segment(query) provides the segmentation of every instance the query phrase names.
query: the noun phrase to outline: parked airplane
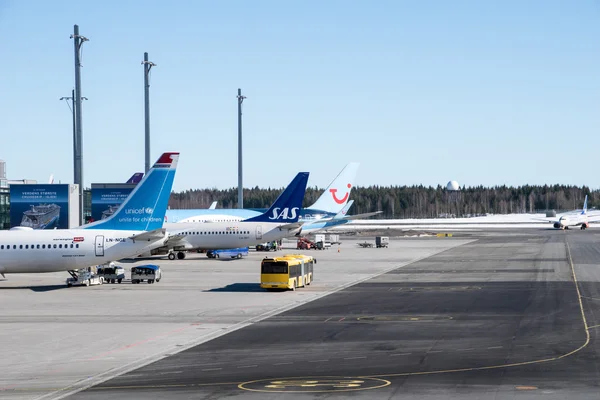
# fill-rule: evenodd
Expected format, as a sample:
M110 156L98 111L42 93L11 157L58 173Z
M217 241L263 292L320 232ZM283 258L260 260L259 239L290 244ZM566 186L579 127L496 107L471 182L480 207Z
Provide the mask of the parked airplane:
M300 211L305 192L309 174L308 172L300 172L265 213L242 221L231 222L195 223L164 223L169 235L166 246L156 249L144 255L169 254L169 259L175 259L175 251L179 260L185 258L184 250L212 250L238 248L246 247L268 241L273 241L296 234L300 229L302 224L299 220Z
M360 164L353 162L346 165L344 168L329 185L315 203L308 207L300 210L300 220L304 221L311 220L317 220L322 218L333 217L346 205L349 199L351 190ZM239 221L261 215L268 210L264 209L190 209L188 210L168 210L166 216L166 222L171 223L183 222L187 223L194 222L216 222L229 221L227 222Z
M550 220L552 221L544 220L544 221L552 223L554 228L567 230L571 227L575 227L579 226L582 231L588 228L591 222L600 222L600 216L595 216L599 218L594 220L590 220L587 211L587 203L588 197L586 194L582 211L573 211L564 213L559 216L557 220Z
M109 218L73 229L59 230L36 230L21 227L15 230L0 232L0 274L11 273L32 273L66 271L73 271L135 255L164 244L168 238L165 230L162 226L176 170L179 153L168 152L161 156L115 213Z

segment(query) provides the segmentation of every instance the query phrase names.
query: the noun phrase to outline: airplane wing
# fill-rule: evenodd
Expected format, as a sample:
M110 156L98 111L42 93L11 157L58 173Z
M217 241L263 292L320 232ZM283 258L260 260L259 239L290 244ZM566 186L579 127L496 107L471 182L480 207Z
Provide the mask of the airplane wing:
M383 211L375 211L377 212L372 212L353 215L348 216L338 217L339 214L332 218L324 218L317 221L318 222L337 222L360 219L368 218L369 217L383 213Z
M279 229L283 231L284 230L289 230L287 231L295 230L301 228L304 224L304 222L299 222L301 221L298 222L285 224L279 226Z
M193 249L193 246L186 240L186 236L184 235L175 234L171 234L168 238L165 244L170 248L181 250L186 249Z
M142 233L131 236L129 238L135 241L146 240L148 241L161 239L166 237L166 229L164 228L160 228L152 231L142 232Z
M541 222L552 223L557 222L557 220L552 220L537 218L532 218L533 221L537 221Z
M347 216L342 218L339 219L341 220L351 220L368 218L369 217L383 213L383 211L377 211L375 212L365 213Z

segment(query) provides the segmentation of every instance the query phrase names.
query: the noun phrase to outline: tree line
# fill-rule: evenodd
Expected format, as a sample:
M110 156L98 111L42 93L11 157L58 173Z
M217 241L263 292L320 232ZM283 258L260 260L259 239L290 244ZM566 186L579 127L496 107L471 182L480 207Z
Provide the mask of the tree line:
M549 210L562 211L582 208L585 195L588 195L588 208L600 203L600 190L590 190L588 186L548 185L541 186L529 185L517 187L498 186L492 187L479 186L462 188L458 191L448 191L444 186L428 187L420 186L373 186L352 188L350 198L355 201L348 214L356 214L377 211L384 211L377 218L388 219L415 218L463 217L490 214L527 213L542 212ZM218 208L237 208L237 188L223 190L213 189L195 189L172 193L169 204L171 209L195 209L208 208L213 201L219 201ZM272 204L283 189L263 188L256 187L244 189L244 208L267 208ZM303 207L309 207L322 194L323 190L315 187L306 189Z

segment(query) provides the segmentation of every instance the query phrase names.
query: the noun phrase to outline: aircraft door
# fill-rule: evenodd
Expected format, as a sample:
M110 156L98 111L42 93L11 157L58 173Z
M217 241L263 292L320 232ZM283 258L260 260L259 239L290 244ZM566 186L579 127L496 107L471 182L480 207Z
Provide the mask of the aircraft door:
M104 255L104 236L102 235L97 235L95 239L95 255L98 256L103 257Z
M256 239L258 240L262 240L262 225L257 225L256 228Z

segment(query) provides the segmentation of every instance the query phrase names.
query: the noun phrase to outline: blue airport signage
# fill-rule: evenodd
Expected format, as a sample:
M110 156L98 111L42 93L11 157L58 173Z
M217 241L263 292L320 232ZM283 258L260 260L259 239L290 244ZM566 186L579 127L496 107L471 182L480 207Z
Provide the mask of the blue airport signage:
M134 184L92 184L91 193L91 216L93 221L105 219L114 213L129 195L136 185Z
M36 229L68 229L69 221L68 215L69 211L69 184L14 184L10 186L10 212L11 228L21 226Z

